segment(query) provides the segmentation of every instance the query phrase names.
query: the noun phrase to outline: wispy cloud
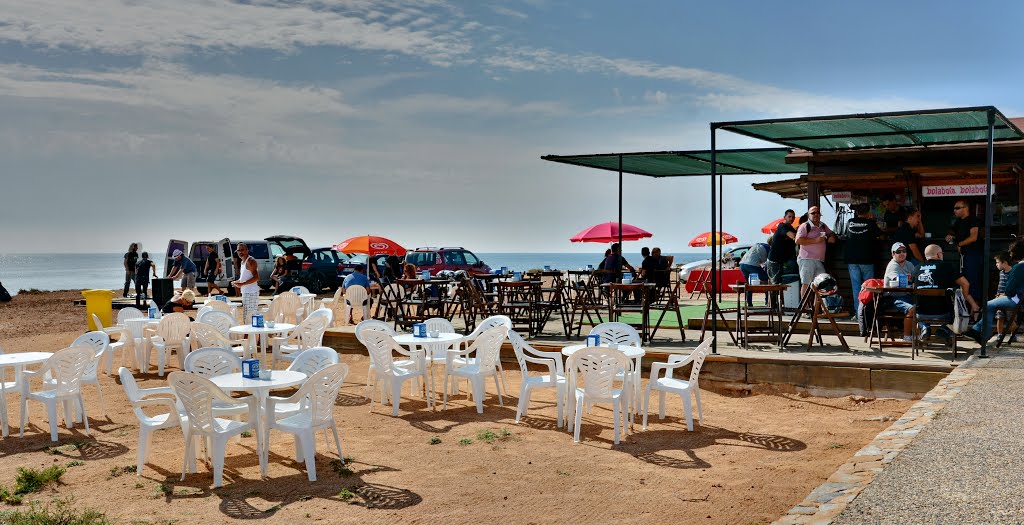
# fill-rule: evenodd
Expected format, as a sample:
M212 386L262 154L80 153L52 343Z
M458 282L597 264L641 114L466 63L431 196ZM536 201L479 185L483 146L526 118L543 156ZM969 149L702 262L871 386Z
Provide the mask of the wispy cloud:
M528 15L520 11L514 10L504 6L496 5L490 5L489 7L496 13L500 15L508 16L517 18L522 19L527 19Z
M231 52L247 49L264 49L289 53L306 46L340 46L357 50L391 52L420 58L436 65L449 66L473 49L468 39L448 31L449 20L463 16L460 11L440 2L400 1L360 1L302 0L288 3L264 2L245 3L193 0L160 1L156 0L94 0L87 2L71 0L0 0L0 40L47 48L84 50L120 55L171 56L195 49Z

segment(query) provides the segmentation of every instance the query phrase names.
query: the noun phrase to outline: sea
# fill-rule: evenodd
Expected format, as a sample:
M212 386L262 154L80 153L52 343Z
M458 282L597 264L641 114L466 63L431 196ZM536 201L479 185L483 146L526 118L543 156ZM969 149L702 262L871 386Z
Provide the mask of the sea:
M87 254L0 254L0 283L13 295L22 290L39 290L44 291L90 289L117 289L123 285L122 253L91 253ZM508 267L511 271L521 271L548 266L559 270L582 269L590 265L598 266L603 257L602 253L475 253L479 258L492 268ZM706 253L691 253L672 253L675 263L686 263L708 258ZM625 253L626 260L638 267L642 259L639 253ZM163 273L162 262L157 259L158 273Z

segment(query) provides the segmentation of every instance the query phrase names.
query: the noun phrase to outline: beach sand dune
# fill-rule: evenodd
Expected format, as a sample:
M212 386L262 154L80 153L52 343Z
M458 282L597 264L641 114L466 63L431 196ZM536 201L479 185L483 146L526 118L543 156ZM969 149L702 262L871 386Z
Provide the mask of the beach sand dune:
M83 464L69 468L60 485L33 496L41 499L74 496L76 506L97 508L119 523L222 523L253 519L274 523L636 523L641 522L722 524L771 522L800 501L858 449L889 424L877 416L899 416L910 405L910 401L884 400L861 403L848 398L826 399L768 395L738 398L703 392L705 424L687 434L678 399L669 398L669 419L653 422L649 430L628 435L620 446L613 446L610 410L599 406L584 417L582 443L573 445L572 436L556 428L553 396L538 391L522 424L514 424L516 397L506 396L504 408L490 395L481 416L463 394L449 401L449 411L428 411L420 398L404 396L399 418L377 404L372 413L363 395L368 361L365 356L342 355L352 371L337 401L336 413L345 454L353 458L344 470L334 462L333 448L318 439L317 482L308 483L303 465L295 462L291 436L273 433L269 479L260 480L254 437L228 444L224 488L213 490L210 468L201 464L198 472L179 482L183 449L180 431L160 431L154 437L154 452L141 477L125 471L135 464L138 428L121 386L111 377L101 375L107 416L101 416L94 387L86 387L93 435L61 428L59 444L50 443L43 407L32 405L31 425L23 439L17 438L18 411L14 396L9 411L14 436L0 441L0 485L11 485L18 467L43 467L80 460ZM23 294L0 308L0 344L7 352L60 350L85 330L85 310L71 305L79 292ZM163 386L166 381L153 374L139 376L142 387ZM518 393L518 371L506 366L510 393Z

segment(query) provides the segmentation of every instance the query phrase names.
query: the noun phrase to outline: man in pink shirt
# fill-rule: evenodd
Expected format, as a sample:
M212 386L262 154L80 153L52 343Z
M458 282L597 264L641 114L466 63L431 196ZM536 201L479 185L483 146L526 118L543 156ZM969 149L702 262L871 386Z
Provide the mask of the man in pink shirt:
M836 237L832 231L821 220L821 214L818 206L812 206L808 211L808 221L798 228L795 241L799 248L797 259L801 283L801 297L805 293L807 288L816 276L827 272L824 264L826 252L826 243L835 243Z

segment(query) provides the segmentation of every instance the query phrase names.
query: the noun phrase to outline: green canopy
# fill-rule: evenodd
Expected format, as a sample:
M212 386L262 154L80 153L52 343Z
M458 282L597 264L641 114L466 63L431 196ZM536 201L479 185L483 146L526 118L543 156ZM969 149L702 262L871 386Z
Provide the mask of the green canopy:
M547 155L540 158L550 161L619 172L621 158L621 172L660 178L665 177L711 175L711 150L697 150L695 151L674 151L571 155ZM792 150L788 148L757 148L749 149L717 150L716 154L717 174L763 174L806 173L806 164L787 164L785 158Z
M993 106L977 107L897 112L758 120L712 124L717 128L780 144L811 151L844 150L919 146L988 141L988 112L995 114L994 141L1024 139L1024 133Z

